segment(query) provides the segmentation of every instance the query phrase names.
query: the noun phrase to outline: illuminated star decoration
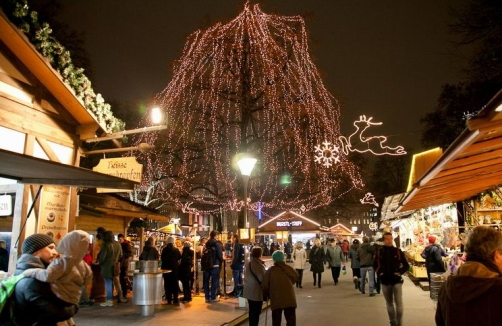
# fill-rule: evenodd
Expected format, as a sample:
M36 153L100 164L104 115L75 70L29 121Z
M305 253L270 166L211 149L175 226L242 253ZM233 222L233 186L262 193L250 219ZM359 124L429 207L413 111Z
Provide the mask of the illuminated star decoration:
M315 151L316 155L314 161L320 163L326 167L330 167L334 163L340 163L339 147L333 144L333 145L329 142L325 141L320 145L315 145Z
M325 205L354 189L364 186L359 172L346 156L339 157L336 166L330 169L317 169L312 161L312 148L326 139L337 139L340 135L340 109L337 101L325 87L320 75L309 54L307 31L302 17L264 14L259 7L248 3L238 16L226 24L219 23L207 29L194 32L186 43L181 57L174 66L172 79L155 101L169 119L169 127L164 133L140 134L134 142L155 144L155 150L137 156L145 165L142 183L136 191L157 200L158 206L166 202L177 204L191 200L200 212L213 213L228 209L236 209L240 206L242 183L240 172L231 165L237 153L246 152L256 158L258 162L249 179L249 195L252 203L261 202L263 215L275 208L284 210L305 205L307 211ZM160 177L161 181L156 190L147 187ZM281 177L287 173L289 183L281 184Z
M377 206L375 207L379 207L379 205L376 201L374 195L371 193L369 192L365 194L364 198L360 199L361 204L371 204Z
M390 147L384 144L387 140L387 136L368 136L364 135L365 131L372 126L378 125L382 125L382 122L372 122L372 116L368 119L364 115L359 117L361 118L353 123L357 130L347 138L341 135L339 139L342 145L342 150L345 155L347 155L351 152L356 152L363 153L368 152L377 155L392 155L394 156L407 154L403 147L404 146Z

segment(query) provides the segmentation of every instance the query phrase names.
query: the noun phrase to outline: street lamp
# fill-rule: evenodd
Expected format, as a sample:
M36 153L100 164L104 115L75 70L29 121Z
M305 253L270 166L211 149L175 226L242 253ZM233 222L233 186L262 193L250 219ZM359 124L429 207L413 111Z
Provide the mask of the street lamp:
M247 191L249 178L252 171L256 162L257 162L257 159L248 156L244 156L237 161L237 164L243 177L244 185L244 197L245 207L244 222L244 226L245 228L249 228L248 217L248 203L247 196L248 198Z
M126 130L113 133L107 135L102 137L95 137L82 140L88 143L104 141L122 138L127 135L141 133L156 131L168 129L166 124L160 125L157 124L164 122L164 115L162 111L157 107L155 107L150 110L150 117L153 124L155 124L154 126L139 128L131 130Z

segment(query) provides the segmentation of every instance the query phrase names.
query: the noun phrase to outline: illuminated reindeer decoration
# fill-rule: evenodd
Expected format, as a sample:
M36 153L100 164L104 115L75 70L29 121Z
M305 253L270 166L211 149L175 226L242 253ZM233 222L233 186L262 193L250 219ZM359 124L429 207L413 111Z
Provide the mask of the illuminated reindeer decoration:
M321 145L315 145L314 152L315 152L314 161L323 165L328 168L334 164L339 163L341 155L347 155L351 152L356 152L363 153L368 152L377 155L388 155L397 156L407 154L403 147L404 146L390 147L383 144L387 141L387 137L383 136L375 136L367 137L362 134L370 127L376 125L382 125L382 122L372 122L372 116L368 119L364 115L352 124L356 127L356 131L347 138L344 136L338 136L341 144L339 147L336 141L332 143L328 141L324 141ZM357 144L357 147L353 144Z
M371 204L377 207L379 207L379 204L377 203L375 198L373 194L369 192L365 194L364 198L360 199L361 204Z
M375 155L402 155L407 154L403 147L404 146L390 147L383 144L387 141L387 136L373 136L367 137L362 134L371 126L382 125L382 122L372 122L372 116L368 119L364 116L360 116L360 120L356 120L353 124L356 128L356 131L347 138L344 136L340 136L339 139L341 143L341 147L344 154L347 155L351 152L357 152L362 153L369 152ZM374 150L371 148L379 148L379 150ZM357 143L357 147L353 145ZM356 139L357 136L360 139Z

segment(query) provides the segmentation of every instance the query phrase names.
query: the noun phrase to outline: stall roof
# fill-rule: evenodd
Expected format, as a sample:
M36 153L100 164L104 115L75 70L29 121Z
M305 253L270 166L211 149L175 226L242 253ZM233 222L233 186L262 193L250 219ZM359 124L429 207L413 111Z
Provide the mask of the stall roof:
M335 234L343 236L353 236L357 235L344 225L340 223L337 224L329 228L329 231L334 233Z
M486 190L502 184L502 89L487 104L477 115L467 121L467 127L428 171L414 184L412 188L400 202L396 212L407 211L450 202L458 202L474 196Z
M260 233L274 232L279 231L287 231L310 232L317 232L322 228L320 224L306 217L292 211L287 210L283 212L266 222L258 226L258 229Z
M29 70L56 98L72 115L80 123L81 134L82 140L86 137L94 136L95 132L99 128L106 130L104 123L100 123L96 120L95 115L88 110L84 105L82 101L77 98L73 89L64 82L60 74L52 68L49 60L39 53L23 32L14 26L0 9L0 41L4 42L7 46Z
M87 169L59 163L9 151L0 149L0 177L16 180L21 183L28 184L56 185L65 186L93 187L102 188L125 189L134 189L134 186L137 182L100 173Z
M89 189L79 193L79 200L81 208L83 208L88 211L92 210L96 213L100 213L104 215L112 215L135 218L140 218L165 222L169 222L169 217L160 214L155 210L149 208L131 201L128 199L115 194L107 193L96 193L95 190Z
M406 193L401 193L397 194L385 197L384 201L382 205L381 214L381 220L390 220L401 217L402 216L411 214L414 211L407 211L401 212L398 214L395 212L398 207L401 200L405 197Z

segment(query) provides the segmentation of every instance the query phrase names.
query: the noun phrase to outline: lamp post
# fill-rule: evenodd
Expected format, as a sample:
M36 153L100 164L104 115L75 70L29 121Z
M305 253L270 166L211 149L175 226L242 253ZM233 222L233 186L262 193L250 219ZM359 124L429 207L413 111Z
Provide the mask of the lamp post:
M257 162L257 159L247 156L243 156L245 157L240 158L237 162L238 165L243 178L244 184L244 200L245 204L244 221L244 228L249 228L248 217L248 202L247 198L248 196L247 191L249 178L252 171L256 162Z

